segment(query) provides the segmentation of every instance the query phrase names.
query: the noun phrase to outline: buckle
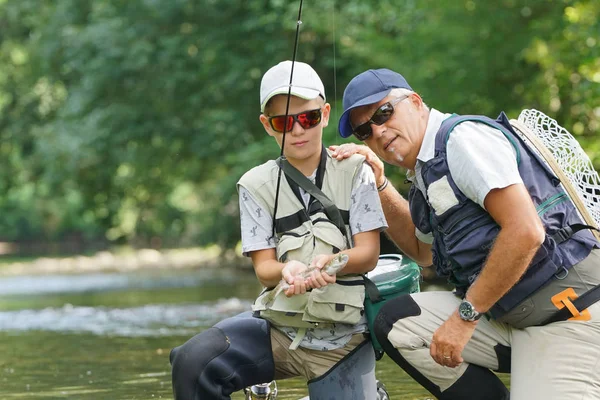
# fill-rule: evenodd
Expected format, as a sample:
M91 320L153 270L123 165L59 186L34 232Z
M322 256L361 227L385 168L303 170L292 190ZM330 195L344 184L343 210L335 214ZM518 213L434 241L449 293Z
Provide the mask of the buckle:
M560 310L566 307L573 316L567 320L574 321L588 321L591 319L591 315L588 309L585 309L580 312L572 302L579 297L575 292L573 288L568 288L556 294L557 295L552 296L551 301L556 308Z
M555 241L558 245L559 244L571 238L573 234L573 230L570 226L566 226L568 227L562 228L553 234L552 237Z

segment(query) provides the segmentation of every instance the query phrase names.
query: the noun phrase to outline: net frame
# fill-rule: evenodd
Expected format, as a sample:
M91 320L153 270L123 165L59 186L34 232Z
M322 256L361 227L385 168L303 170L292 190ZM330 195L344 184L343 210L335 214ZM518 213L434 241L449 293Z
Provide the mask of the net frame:
M593 167L591 160L574 137L553 119L542 112L534 109L524 109L520 114L517 120L511 118L510 123L516 131L523 139L548 165L560 180L563 187L575 205L585 223L598 228L600 224L600 177ZM600 240L600 232L592 230L593 234Z

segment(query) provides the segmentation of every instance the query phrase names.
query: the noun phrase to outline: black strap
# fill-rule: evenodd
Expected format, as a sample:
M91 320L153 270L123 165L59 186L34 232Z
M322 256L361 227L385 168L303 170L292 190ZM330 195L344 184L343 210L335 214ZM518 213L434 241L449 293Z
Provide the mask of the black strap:
M586 309L598 301L600 301L600 285L597 285L576 299L571 302L576 308L580 312ZM560 321L564 321L574 316L566 306L558 311L540 325L546 325L551 323Z
M582 224L573 224L566 227L562 228L550 236L555 240L556 244L560 244L569 239L576 233L582 230L588 229L593 230L599 230L595 227L590 225Z
M366 294L372 303L377 303L384 300L381 296L380 292L375 283L369 279L366 275L362 275L364 281L365 289Z
M287 159L281 157L277 160L286 175L288 177L301 187L314 198L321 203L325 211L325 213L341 232L348 241L347 232L344 221L339 209L337 207L322 191L305 176L288 162Z

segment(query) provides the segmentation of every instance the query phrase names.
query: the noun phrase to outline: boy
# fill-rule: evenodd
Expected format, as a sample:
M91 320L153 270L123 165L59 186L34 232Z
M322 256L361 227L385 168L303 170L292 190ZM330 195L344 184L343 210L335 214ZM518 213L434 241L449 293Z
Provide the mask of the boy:
M355 156L343 161L334 160L322 144L323 129L329 122L330 106L325 100L324 86L316 72L307 64L299 62L294 63L293 83L289 85L292 62L284 61L269 69L262 78L260 94L261 108L260 120L265 130L284 150L285 161L269 161L250 170L238 181L243 253L251 258L257 277L265 288L273 288L283 279L289 284L289 288L269 301L269 290L263 291L253 306L253 317L245 314L222 321L171 352L175 398L229 399L231 393L248 385L299 376L308 379L311 398L318 398L316 389L311 391L311 381L315 382L357 348L365 344L366 320L363 314L364 287L361 275L376 267L379 254L379 231L387 227L380 204L373 173L362 156ZM313 183L339 210L340 220L334 217L330 207L314 197L320 197L314 188L306 190L292 178L279 170L285 162ZM376 397L374 369L357 379L353 389L362 399ZM340 252L348 256L347 264L338 274L330 275L322 269ZM309 267L315 267L311 274L306 272ZM337 391L332 386L324 391Z

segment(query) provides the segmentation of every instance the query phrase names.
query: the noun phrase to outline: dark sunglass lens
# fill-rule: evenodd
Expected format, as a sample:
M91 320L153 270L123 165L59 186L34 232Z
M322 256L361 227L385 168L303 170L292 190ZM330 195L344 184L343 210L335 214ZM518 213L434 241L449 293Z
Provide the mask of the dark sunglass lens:
M370 122L361 125L356 128L353 133L359 140L363 141L367 139L371 136L372 132L370 124Z
M380 125L381 125L386 122L390 118L393 113L394 109L392 105L389 103L385 103L374 113L371 119L375 124Z
M286 119L286 117L284 116L277 116L271 118L271 125L275 131L281 133L284 131L284 127ZM293 123L293 117L288 115L287 120L287 126L285 129L286 132L290 131Z
M301 126L305 129L309 129L314 127L321 122L321 114L320 110L314 110L303 113L297 115L297 119Z

